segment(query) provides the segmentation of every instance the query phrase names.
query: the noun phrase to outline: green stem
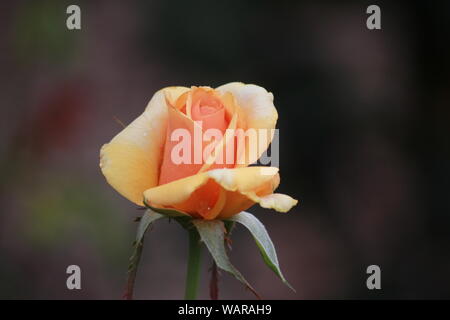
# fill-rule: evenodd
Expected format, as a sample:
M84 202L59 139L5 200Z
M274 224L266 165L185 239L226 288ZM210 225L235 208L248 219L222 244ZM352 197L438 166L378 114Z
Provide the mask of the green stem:
M185 300L194 300L196 299L199 280L200 273L201 255L201 246L200 237L195 227L188 229L189 237L189 252L187 273L186 277Z

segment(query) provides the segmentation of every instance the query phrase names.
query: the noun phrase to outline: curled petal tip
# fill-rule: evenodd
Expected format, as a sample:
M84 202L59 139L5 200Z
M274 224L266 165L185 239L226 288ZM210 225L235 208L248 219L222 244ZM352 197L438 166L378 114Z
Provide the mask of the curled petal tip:
M287 212L298 203L298 200L294 199L291 197L287 195L278 193L273 193L275 194L270 194L260 198L259 203L261 207L269 209L273 209L279 212Z

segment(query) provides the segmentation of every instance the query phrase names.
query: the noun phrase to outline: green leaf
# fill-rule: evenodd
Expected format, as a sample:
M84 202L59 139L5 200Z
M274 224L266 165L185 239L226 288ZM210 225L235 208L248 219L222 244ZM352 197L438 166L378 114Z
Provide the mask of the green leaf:
M237 279L241 282L249 289L259 298L259 296L250 284L246 280L242 275L230 262L226 252L224 240L225 227L223 222L219 220L193 220L192 223L194 224L200 235L201 239L205 244L212 256L218 267L223 270L230 273Z
M281 271L276 253L275 248L263 224L253 215L244 211L240 213L229 218L228 221L232 221L237 222L245 226L249 230L256 242L259 248L265 262L267 266L272 269L287 286L295 292L295 290L287 281L284 277Z
M149 209L144 214L141 218L137 231L136 238L133 245L133 252L129 262L127 280L127 287L124 296L127 299L132 299L133 295L134 286L137 269L141 257L143 246L143 238L148 228L153 222L157 220L166 217Z

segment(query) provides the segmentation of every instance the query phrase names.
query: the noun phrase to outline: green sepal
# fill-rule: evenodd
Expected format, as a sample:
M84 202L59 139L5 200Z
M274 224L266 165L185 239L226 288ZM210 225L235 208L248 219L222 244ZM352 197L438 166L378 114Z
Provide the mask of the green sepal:
M188 214L182 211L174 209L168 208L162 208L154 207L148 204L144 198L143 202L146 208L151 209L151 210L171 218L183 217L192 219L192 217Z
M132 299L135 279L137 271L137 269L142 253L144 236L149 226L154 222L164 217L165 216L149 209L148 208L140 219L139 225L137 229L137 232L135 240L133 244L133 251L132 255L129 260L129 263L127 275L127 286L126 291L124 297L127 299Z
M252 235L260 251L264 261L269 268L273 270L282 281L284 283L291 289L295 292L295 290L287 281L284 277L281 271L276 253L275 248L268 234L266 229L262 223L253 215L244 211L227 219L229 221L240 223L248 229Z
M188 214L182 211L170 208L162 208L154 207L148 204L144 199L143 201L145 206L149 209L162 215L170 219L173 219L177 221L183 228L188 229L193 227L191 223L192 218L193 217Z
M191 220L200 235L201 240L205 243L215 262L219 268L231 274L241 282L259 298L259 296L255 290L235 267L231 263L226 252L225 243L225 236L226 229L223 221L217 220Z
M137 230L135 242L138 243L143 241L143 236L144 238L145 233L150 225L152 223L157 220L161 218L164 218L164 216L152 210L147 209L141 218L139 222L139 225Z

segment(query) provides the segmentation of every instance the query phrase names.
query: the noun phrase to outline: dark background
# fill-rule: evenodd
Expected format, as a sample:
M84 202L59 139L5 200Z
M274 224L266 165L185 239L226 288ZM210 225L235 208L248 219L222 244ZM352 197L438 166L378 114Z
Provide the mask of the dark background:
M207 85L213 87L233 81L258 84L273 92L279 114L281 191L301 201L288 215L255 207L249 210L264 222L276 246L283 271L298 293L293 293L266 268L250 235L238 227L233 236L232 261L264 298L280 299L371 298L450 298L450 156L450 61L450 1L396 2L332 1L160 1L101 1L2 1L0 5L0 104L2 112L0 130L0 299L101 299L121 297L136 224L133 219L143 213L108 186L98 167L99 148L122 129L116 118L127 124L140 114L155 91L170 85ZM162 221L148 233L137 280L136 297L143 299L178 299L183 297L188 235L177 225ZM235 279L223 273L220 284L220 298L254 298ZM66 266L77 263L82 269L82 291L66 290ZM366 268L373 263L382 267L382 291L369 291L366 287ZM77 3L81 8L82 30L69 32L66 27L66 6ZM372 3L381 6L382 31L366 29L366 7ZM210 257L205 254L200 297L207 299Z

